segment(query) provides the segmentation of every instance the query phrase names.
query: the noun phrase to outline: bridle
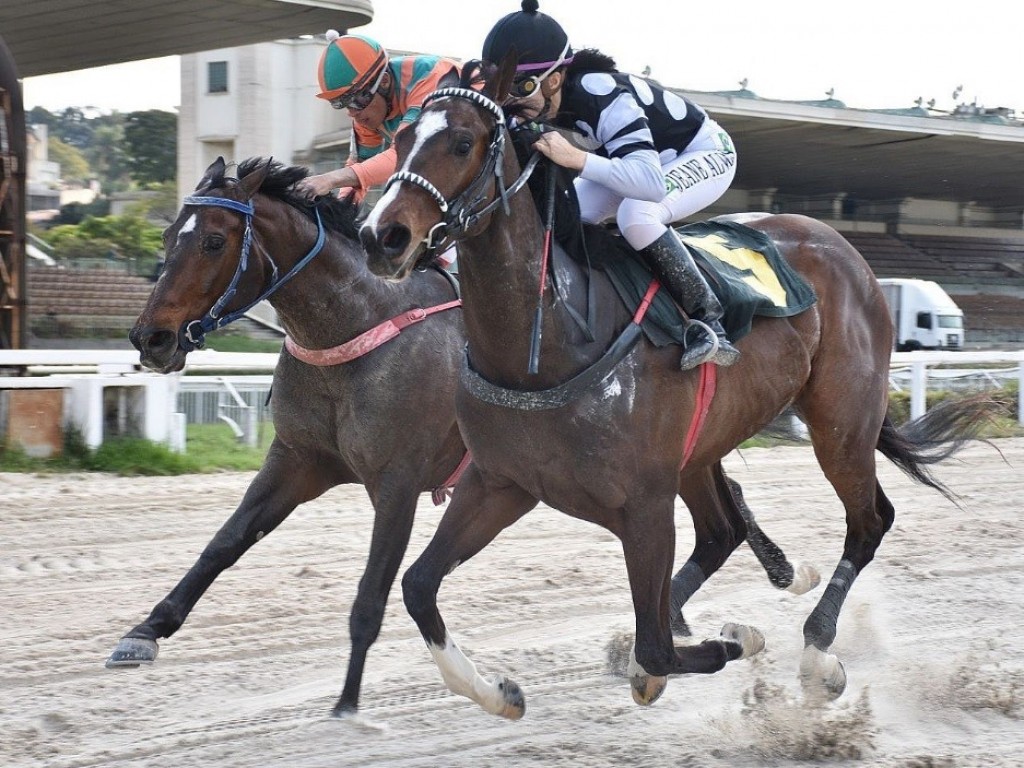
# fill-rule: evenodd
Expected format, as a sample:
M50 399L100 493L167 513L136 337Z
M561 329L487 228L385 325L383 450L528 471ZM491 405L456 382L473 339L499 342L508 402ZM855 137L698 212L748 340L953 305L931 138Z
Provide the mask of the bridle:
M235 272L228 286L214 304L201 319L189 321L178 331L178 345L186 352L203 348L206 334L237 320L253 307L273 294L296 275L314 257L321 251L326 239L325 229L318 209L314 208L318 232L317 240L311 249L282 277L278 278L278 268L271 255L264 253L272 268L270 284L256 299L239 309L220 315L235 295L241 278L248 268L250 250L252 242L252 223L254 215L253 201L243 202L215 196L189 195L183 199L183 205L220 207L243 214L245 223L240 256Z
M541 156L535 151L526 164L517 180L508 188L505 183L503 163L506 146L505 116L501 107L482 93L468 88L450 87L436 90L423 101L423 110L432 102L444 98L458 98L470 101L488 112L495 122L485 160L478 173L463 192L451 201L447 200L431 182L419 174L409 171L399 171L389 178L384 188L384 194L396 183L407 182L425 191L437 203L443 218L430 229L422 242L427 252L440 252L465 235L478 221L501 205L507 216L510 212L509 198L522 189L529 179ZM493 177L496 182L497 194L488 204L486 188Z

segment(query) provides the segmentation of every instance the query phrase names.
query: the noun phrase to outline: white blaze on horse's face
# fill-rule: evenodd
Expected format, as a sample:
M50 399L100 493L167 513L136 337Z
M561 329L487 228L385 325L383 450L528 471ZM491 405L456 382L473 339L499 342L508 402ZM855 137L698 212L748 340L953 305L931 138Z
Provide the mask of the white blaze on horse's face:
M195 230L197 225L197 216L193 212L178 231L177 239L177 243L180 244L183 236Z
M446 115L440 112L423 113L413 125L406 129L414 131L415 141L401 168L397 171L410 171L410 166L417 154L430 139L445 130L448 125ZM367 219L366 224L372 227L377 227L378 215L393 202L398 193L400 184L394 184L380 199Z

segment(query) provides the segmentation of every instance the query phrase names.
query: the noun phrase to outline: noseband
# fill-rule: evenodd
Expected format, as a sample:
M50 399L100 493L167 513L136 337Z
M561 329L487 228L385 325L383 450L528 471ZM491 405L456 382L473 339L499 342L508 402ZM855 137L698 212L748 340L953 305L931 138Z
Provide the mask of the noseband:
M505 184L503 166L505 147L505 117L500 105L481 93L472 89L452 87L439 89L427 97L422 104L424 109L433 101L443 98L458 98L470 101L488 112L495 121L487 156L479 172L466 189L451 201L447 200L431 182L419 174L409 171L399 171L389 178L384 188L384 194L396 183L407 182L425 191L437 203L443 218L429 230L423 242L427 252L440 252L459 239L483 217L491 213L500 204L507 216L510 212L508 200L520 190L529 179L540 158L540 153L533 153L518 179L508 188ZM492 177L496 180L497 196L487 204L485 188Z
M241 278L247 269L252 239L252 223L254 215L254 207L251 200L245 203L221 197L191 195L183 199L183 205L220 207L238 212L244 215L245 225L240 256L235 272L229 285L203 318L187 322L178 333L178 345L186 352L203 348L206 334L237 320L253 307L273 294L292 278L315 256L322 250L326 237L319 210L314 208L318 230L318 235L315 245L284 276L278 279L278 268L272 257L267 253L267 258L273 270L269 287L257 298L242 308L220 316L224 309L234 296Z

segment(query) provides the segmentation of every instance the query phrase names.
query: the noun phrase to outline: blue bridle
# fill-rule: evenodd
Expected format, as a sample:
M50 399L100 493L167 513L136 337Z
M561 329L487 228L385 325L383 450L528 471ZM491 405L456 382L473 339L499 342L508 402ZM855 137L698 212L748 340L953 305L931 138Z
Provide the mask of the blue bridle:
M241 213L245 218L245 227L239 261L230 284L202 319L187 322L178 333L178 344L186 353L203 347L206 334L237 320L257 304L272 295L300 271L314 257L321 251L326 239L324 226L318 209L314 208L318 230L317 242L282 278L278 279L278 268L272 257L266 254L273 269L270 285L260 296L242 308L220 316L224 309L234 296L239 282L247 267L252 238L252 223L254 212L252 201L245 203L221 197L192 195L184 198L183 205L221 207Z

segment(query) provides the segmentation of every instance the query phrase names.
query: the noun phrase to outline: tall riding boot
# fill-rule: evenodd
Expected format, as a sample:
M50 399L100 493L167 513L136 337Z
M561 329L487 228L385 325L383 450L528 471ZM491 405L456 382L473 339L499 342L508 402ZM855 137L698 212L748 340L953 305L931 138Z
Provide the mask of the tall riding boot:
M700 330L699 337L685 344L680 364L681 370L687 370L708 361L724 366L732 365L738 358L740 353L728 340L721 322L723 311L721 304L700 272L688 250L679 239L675 231L670 228L649 246L638 250L674 300L690 318L687 328L688 332L696 328Z

